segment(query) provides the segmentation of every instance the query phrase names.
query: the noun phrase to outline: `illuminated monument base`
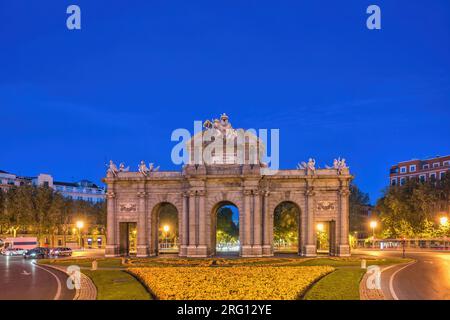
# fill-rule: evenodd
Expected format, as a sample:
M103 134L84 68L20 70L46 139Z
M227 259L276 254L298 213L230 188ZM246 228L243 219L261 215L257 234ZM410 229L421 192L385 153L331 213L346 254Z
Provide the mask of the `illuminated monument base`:
M348 185L351 178L347 170L338 175L335 169L317 170L313 173L308 170L281 170L273 175L261 175L259 168L246 165L232 165L192 166L188 165L180 172L153 172L148 176L144 176L138 172L119 172L116 177L109 176L103 180L108 184L107 201L108 220L106 256L126 255L127 244L122 243L121 223L137 223L137 256L144 257L158 254L158 217L161 204L170 203L178 210L179 255L187 257L206 257L215 255L216 246L215 239L216 230L215 221L217 210L222 204L233 204L239 209L239 223L240 255L244 257L257 257L272 256L274 251L273 242L274 212L276 207L283 202L293 203L297 208L300 215L299 232L299 254L305 256L315 256L317 237L316 224L329 222L330 255L345 256L350 254L348 238L349 209L348 204Z

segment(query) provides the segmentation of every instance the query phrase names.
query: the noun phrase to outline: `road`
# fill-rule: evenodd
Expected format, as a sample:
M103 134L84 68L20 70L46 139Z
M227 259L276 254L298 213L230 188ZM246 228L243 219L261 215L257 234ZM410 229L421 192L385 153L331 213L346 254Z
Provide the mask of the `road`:
M72 300L75 294L75 290L69 290L66 285L67 277L65 273L33 264L33 260L26 260L22 257L12 257L0 256L0 300Z
M450 300L450 252L411 251L406 251L406 257L417 261L407 265L402 265L389 268L382 272L381 281L381 288L386 297L390 299L401 300ZM381 257L402 257L401 251L357 250L357 253L361 253Z

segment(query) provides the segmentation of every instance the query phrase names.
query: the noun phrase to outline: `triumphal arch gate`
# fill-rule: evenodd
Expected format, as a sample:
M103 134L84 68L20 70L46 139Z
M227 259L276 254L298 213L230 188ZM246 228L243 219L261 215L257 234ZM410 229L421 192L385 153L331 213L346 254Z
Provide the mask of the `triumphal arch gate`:
M297 211L298 254L305 256L316 256L318 248L318 226L326 224L328 232L328 251L330 255L345 256L350 255L349 240L349 184L352 178L344 160L336 159L332 165L323 169L316 168L314 158L302 163L294 170L272 170L261 160L265 147L254 134L233 128L225 114L219 119L205 122L204 129L187 142L186 149L188 154L187 161L181 171L164 171L142 162L133 172L122 165L118 168L111 160L105 181L107 185L107 256L128 255L127 225L134 224L136 236L136 254L139 258L160 254L159 237L160 233L159 216L162 207L167 203L177 211L177 253L183 257L209 257L217 254L216 232L218 208L225 204L234 205L238 212L239 238L238 254L243 257L259 257L272 256L276 247L274 217L279 205L288 204Z

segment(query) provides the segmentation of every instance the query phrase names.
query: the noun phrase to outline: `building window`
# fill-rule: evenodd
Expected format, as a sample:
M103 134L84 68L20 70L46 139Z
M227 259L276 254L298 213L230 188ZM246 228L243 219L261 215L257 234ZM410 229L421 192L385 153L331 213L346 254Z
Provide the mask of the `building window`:
M436 173L431 173L429 176L431 181L437 180L436 179Z
M391 180L391 185L394 186L397 184L397 179L395 178Z
M421 175L420 174L419 179L421 182L425 182L426 180L426 176L425 175Z
M400 167L400 173L406 173L407 169L406 166L402 166L404 167Z
M405 179L404 177L400 179L400 185L404 185L406 181L406 177Z
M425 169L429 169L429 164L424 164L422 168L425 170Z
M410 171L411 172L415 172L416 170L416 165L410 165L410 169L409 167Z
M440 164L437 162L438 163L433 163L433 168L435 168L439 167Z
M445 171L441 171L443 172L440 172L440 179L442 180L443 179L446 172Z
M448 161L444 161L443 163L443 166L450 166L450 161L446 160Z

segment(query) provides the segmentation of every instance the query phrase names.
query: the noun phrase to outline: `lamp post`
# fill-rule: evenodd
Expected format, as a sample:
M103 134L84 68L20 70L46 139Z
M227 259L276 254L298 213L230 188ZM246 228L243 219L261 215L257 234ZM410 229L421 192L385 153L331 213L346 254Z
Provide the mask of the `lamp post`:
M76 222L76 227L78 228L79 240L80 249L82 249L82 243L81 230L84 226L84 222L80 220Z
M375 248L375 228L377 227L377 223L376 221L372 221L370 222L370 226L372 229L372 235L373 233L372 240L372 248Z
M441 227L443 227L444 231L446 230L444 228L448 225L449 221L448 223L448 218L447 216L443 216L439 219ZM446 252L447 248L447 237L445 233L444 235L444 249Z

